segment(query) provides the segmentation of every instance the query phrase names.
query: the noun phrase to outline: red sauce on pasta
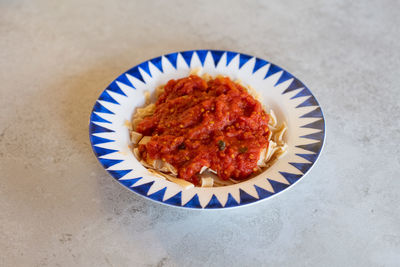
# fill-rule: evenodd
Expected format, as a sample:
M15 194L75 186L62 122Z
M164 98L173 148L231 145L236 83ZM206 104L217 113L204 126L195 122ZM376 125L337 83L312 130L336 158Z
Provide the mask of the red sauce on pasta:
M197 184L199 180L198 174L203 165L216 171L219 177L225 180L229 178L240 180L248 178L253 172L257 171L257 163L261 150L268 146L268 126L269 116L262 108L260 103L247 93L245 88L226 77L218 77L207 82L198 76L192 75L178 80L170 80L166 85L163 92L157 100L154 115L145 118L138 126L136 130L146 136L152 136L151 140L145 145L140 145L139 150L144 158L161 159L173 165L178 171L178 177Z

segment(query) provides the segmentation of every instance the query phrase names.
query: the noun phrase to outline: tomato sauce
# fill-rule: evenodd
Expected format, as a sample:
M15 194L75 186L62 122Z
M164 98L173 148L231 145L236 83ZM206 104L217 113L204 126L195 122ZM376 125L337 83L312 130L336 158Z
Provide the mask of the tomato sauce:
M154 115L145 118L138 126L136 130L144 135L152 136L151 140L145 145L140 145L139 150L144 158L161 159L173 165L178 171L178 177L197 184L199 180L198 174L203 165L216 171L219 177L225 180L230 178L238 180L246 179L253 173L257 171L257 163L261 150L268 146L268 126L269 116L262 108L261 104L250 95L243 86L233 82L227 77L218 77L207 82L198 76L192 75L188 77L176 80L171 80L164 86L164 91L157 100Z

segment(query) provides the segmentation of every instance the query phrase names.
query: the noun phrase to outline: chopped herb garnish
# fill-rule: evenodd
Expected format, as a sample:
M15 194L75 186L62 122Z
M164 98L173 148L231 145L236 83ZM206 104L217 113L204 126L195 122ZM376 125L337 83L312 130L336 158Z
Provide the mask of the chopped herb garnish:
M223 151L224 150L226 145L224 141L220 140L219 142L218 140L218 146L220 151Z
M240 147L239 150L240 153L246 153L248 149L247 147Z
M186 148L186 147L185 143L181 143L178 147L179 150L182 150Z

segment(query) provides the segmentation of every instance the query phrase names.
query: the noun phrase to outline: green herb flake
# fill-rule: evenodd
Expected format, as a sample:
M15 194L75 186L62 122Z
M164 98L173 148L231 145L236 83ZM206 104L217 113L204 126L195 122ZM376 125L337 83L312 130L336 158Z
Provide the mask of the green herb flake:
M219 142L218 140L218 146L220 151L223 151L225 149L226 145L224 141L220 140Z
M239 150L240 153L246 153L248 149L247 147L240 147Z

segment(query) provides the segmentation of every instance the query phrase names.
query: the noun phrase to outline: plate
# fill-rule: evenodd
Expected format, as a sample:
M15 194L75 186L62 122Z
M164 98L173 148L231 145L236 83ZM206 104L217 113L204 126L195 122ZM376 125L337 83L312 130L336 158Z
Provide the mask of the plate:
M325 122L321 108L310 90L299 80L288 72L276 65L260 58L236 52L216 50L192 50L163 55L146 61L128 70L113 81L101 94L94 106L90 117L89 134L92 147L97 158L110 175L126 188L148 199L171 206L198 209L221 209L241 206L259 202L286 190L302 178L316 162L323 146L325 135ZM277 161L268 169L252 179L230 186L210 188L195 188L184 190L178 185L153 175L135 159L130 147L129 131L126 122L130 121L135 109L145 103L144 91L151 92L169 80L188 76L190 70L199 67L205 72L213 76L218 74L227 75L233 80L239 79L246 85L250 85L260 94L262 103L274 110L279 122L285 121L288 127L285 137L288 147L288 153Z

